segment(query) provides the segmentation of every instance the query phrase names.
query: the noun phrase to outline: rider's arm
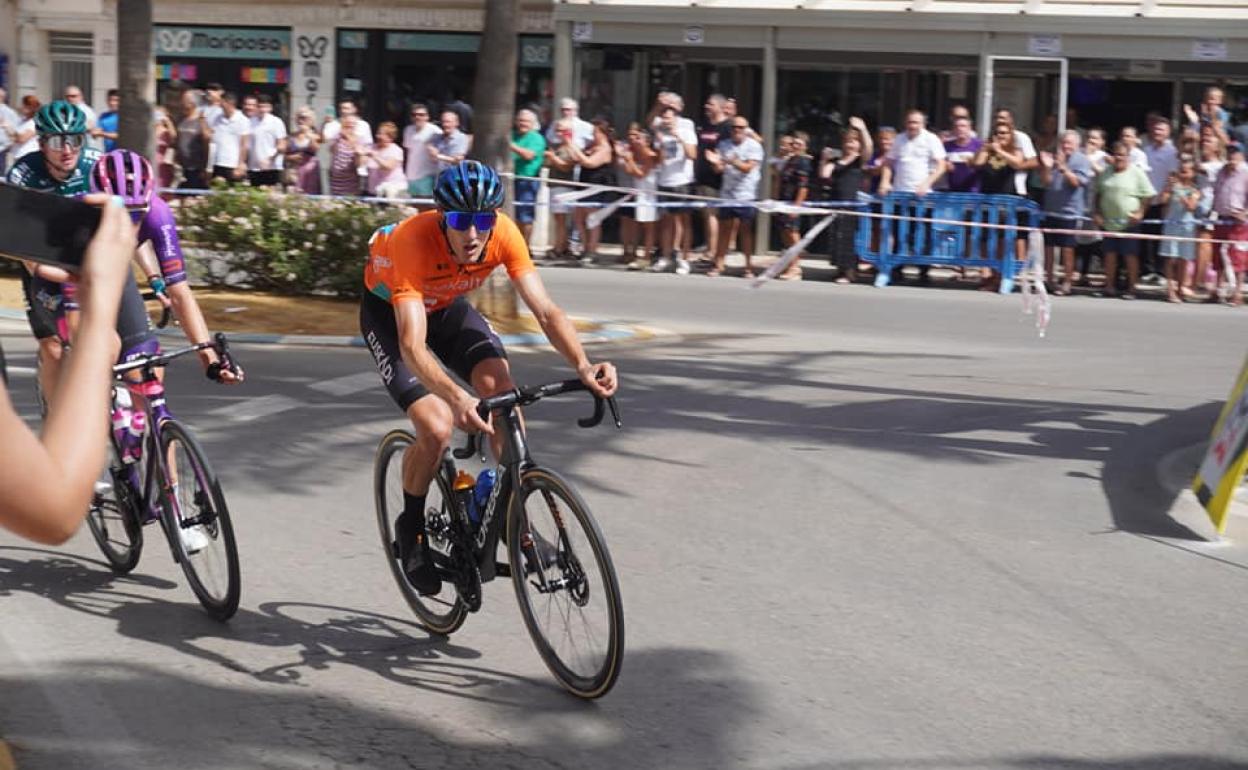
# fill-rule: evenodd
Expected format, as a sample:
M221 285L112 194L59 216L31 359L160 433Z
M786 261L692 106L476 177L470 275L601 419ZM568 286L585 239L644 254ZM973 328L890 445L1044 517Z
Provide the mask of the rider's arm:
M614 367L607 363L591 364L579 340L575 326L562 309L555 304L548 294L540 277L536 271L530 271L513 280L521 298L532 313L552 345L576 371L581 380L591 387L596 394L605 397L613 394L616 387Z
M60 544L74 534L87 510L104 456L105 443L81 440L86 426L103 424L107 419L109 404L105 396L111 376L110 366L118 351L114 330L123 280L128 280L127 270L134 242L127 215L120 205L107 210L86 255L82 275L82 326L76 338L74 354L67 359L40 438L35 436L13 410L6 391L0 388L0 526L39 543Z
M403 361L429 391L443 399L452 407L458 422L461 415L470 414L474 430L488 430L475 414L476 397L466 391L448 376L426 344L427 322L424 304L418 295L409 299L398 301L393 306L396 319L400 350Z

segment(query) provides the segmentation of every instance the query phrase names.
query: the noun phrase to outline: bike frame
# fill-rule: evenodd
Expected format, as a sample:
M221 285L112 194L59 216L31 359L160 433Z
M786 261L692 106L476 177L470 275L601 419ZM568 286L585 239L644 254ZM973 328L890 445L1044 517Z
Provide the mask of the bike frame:
M482 583L488 582L498 575L495 555L507 517L499 512L509 513L518 496L523 471L534 465L515 406L499 410L496 425L506 430L502 457L498 466L503 470L493 489L482 514L480 523L471 540L472 554L477 563ZM456 473L453 459L449 455L444 457L441 471L450 490ZM455 451L454 456L464 459L475 455L480 447L480 437L473 435L464 451Z

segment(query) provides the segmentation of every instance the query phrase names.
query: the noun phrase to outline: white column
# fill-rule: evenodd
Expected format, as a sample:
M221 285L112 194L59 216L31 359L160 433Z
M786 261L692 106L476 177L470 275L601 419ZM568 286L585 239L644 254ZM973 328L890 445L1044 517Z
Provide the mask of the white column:
M776 127L777 115L778 87L777 83L778 71L776 44L776 27L766 27L764 31L760 124L759 131L763 136L766 143L765 153L768 158L774 153L777 145ZM760 213L756 219L756 234L754 250L756 255L768 253L770 242L770 215ZM764 164L759 192L760 198L771 198L770 169Z
M286 117L293 126L293 112L301 107L310 105L318 116L318 122L334 106L335 80L335 30L331 27L295 25L291 31L291 72L290 79L291 109L292 115Z
M40 39L42 34L32 19L26 19L20 23L18 31L18 51L14 63L16 88L10 95L10 102L15 103L23 96L30 94L43 97L50 89L50 73L43 73L48 83L41 88L39 61L47 61L47 55L41 56L41 50L46 51L46 43Z

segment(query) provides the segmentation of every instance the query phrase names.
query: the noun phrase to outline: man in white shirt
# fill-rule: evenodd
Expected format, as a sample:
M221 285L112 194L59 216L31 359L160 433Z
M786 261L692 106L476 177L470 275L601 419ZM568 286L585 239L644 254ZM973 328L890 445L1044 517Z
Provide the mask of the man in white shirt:
M757 200L762 165L767 155L761 144L749 135L750 127L746 117L738 115L730 119L730 137L720 142L715 150L705 151L706 160L716 172L723 174L718 197L741 204L720 207L717 214L723 226L716 244L713 266L707 275L714 276L722 272L729 243L737 236L739 248L745 257L745 277L752 278L753 224L756 213L755 207L748 204Z
M1167 189L1170 176L1177 171L1179 164L1178 152L1171 140L1171 124L1166 119L1156 118L1150 123L1148 139L1142 148L1148 164L1147 172L1150 182L1159 193L1152 200L1144 215L1145 221L1164 219L1166 208L1161 202L1162 191ZM1143 280L1151 282L1159 282L1164 271L1157 255L1159 241L1145 240L1140 242ZM1154 224L1141 224L1141 233L1161 235L1161 223Z
M79 86L70 84L65 87L63 94L64 100L76 106L83 111L86 117L88 132L97 127L98 116L92 107L86 103L82 92ZM90 138L88 143L97 149L103 149L102 139Z
M410 123L404 130L402 144L406 154L405 174L408 181L408 194L413 197L429 197L432 193L438 169L437 163L429 154L427 147L434 138L441 135L441 129L432 123L428 106L423 103L414 103L409 111Z
M553 150L563 143L563 138L556 129L560 119L567 119L572 121L574 139L578 142L581 149L587 148L593 144L594 138L594 131L593 124L579 117L579 103L573 98L562 98L560 102L560 113L559 118L552 120L546 131L546 137L548 149Z
M213 149L212 177L225 179L231 183L241 180L246 176L248 158L250 149L251 123L236 107L236 96L228 92L222 96L222 111L210 126Z
M272 97L267 94L257 96L250 95L243 98L243 111L249 121L251 134L247 164L248 178L252 186L260 187L280 185L287 140L287 130L284 122L273 114Z
M369 123L359 116L359 110L352 99L344 99L339 103L338 112L339 118L354 115L357 119L354 135L357 143L363 145L371 145L374 138ZM322 128L322 138L323 144L328 144L333 142L341 132L341 124L339 119L328 119Z
M882 167L879 195L886 195L892 191L913 193L919 196L925 195L932 190L935 183L944 175L946 152L940 138L926 129L926 117L921 110L910 110L906 116L906 131L898 135L887 155L888 163Z
M694 178L694 160L697 150L697 134L691 120L682 122L677 109L669 104L660 112L655 130L655 146L659 156L657 181L659 191L689 195ZM679 243L682 254L675 258L675 273L686 276L691 270L688 259L691 242L690 209L682 206L664 206L660 225L661 247L662 257L650 268L655 272L664 272L671 266L673 253ZM663 203L679 203L680 199L659 197Z
M921 110L911 109L906 115L904 132L898 134L886 156L887 162L881 167L881 181L877 194L884 196L893 191L913 193L920 197L926 195L946 172L946 151L939 137L926 129L926 116ZM929 265L921 265L919 269L919 283L926 285L929 281ZM894 280L900 278L900 269L895 269L893 274Z
M220 84L215 82L211 82L205 86L203 97L204 101L202 108L203 115L210 126L223 111L221 106L223 94L225 93L225 88Z
M9 162L16 159L8 158L9 151L14 143L17 136L17 128L23 121L7 103L7 92L4 88L0 88L0 174L7 172Z

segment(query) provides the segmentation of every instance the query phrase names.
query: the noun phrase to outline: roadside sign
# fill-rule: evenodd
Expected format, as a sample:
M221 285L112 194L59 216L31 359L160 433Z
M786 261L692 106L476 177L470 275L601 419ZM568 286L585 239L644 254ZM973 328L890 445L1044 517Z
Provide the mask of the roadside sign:
M1212 432L1209 447L1192 486L1200 502L1205 508L1219 534L1225 531L1228 510L1235 491L1248 472L1248 359L1246 359L1231 393Z

